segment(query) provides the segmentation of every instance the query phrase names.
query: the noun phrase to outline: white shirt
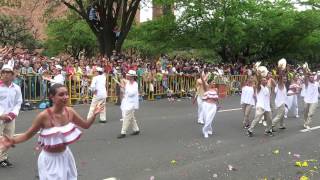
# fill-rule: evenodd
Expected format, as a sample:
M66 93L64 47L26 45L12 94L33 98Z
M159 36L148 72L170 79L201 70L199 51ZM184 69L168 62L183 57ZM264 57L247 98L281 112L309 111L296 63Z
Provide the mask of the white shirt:
M62 74L59 74L55 76L54 77L52 80L49 81L53 84L52 85L56 84L60 84L64 85L65 78L64 77Z
M257 98L256 107L259 107L265 110L266 111L271 111L270 104L270 94L269 90L267 86L265 87L261 85L261 88L259 92L258 91L256 96Z
M16 116L18 116L21 107L22 101L22 97L21 90L19 86L13 83L8 87L2 82L0 80L0 108L1 110L0 115L12 113Z
M276 95L275 100L275 106L278 108L282 105L286 103L287 97L287 91L285 85L284 88L282 90L277 86L279 85L276 85L275 90Z
M91 90L96 92L95 97L98 98L105 98L107 97L106 82L106 78L105 74L101 74L103 75L98 75L94 77L93 77L90 87Z
M255 106L253 105L255 105L254 94L254 88L249 86L245 86L242 88L241 99L240 104L247 104Z
M312 83L308 82L308 86L306 87L304 84L304 102L307 103L316 103L318 102L319 90L318 91L319 86L319 82L316 82Z
M137 81L132 84L128 81L127 81L125 86L123 99L121 103L121 109L122 111L126 111L130 110L139 109L139 94Z

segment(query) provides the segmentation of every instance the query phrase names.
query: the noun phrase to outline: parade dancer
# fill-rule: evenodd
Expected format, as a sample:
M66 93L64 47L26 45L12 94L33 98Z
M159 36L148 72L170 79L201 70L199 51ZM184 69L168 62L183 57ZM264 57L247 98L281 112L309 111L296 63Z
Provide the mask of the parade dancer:
M243 127L246 129L250 127L250 123L251 123L249 119L252 108L255 106L255 102L254 81L253 76L249 76L247 80L245 86L243 86L241 94L241 98L240 103L241 104L244 115L243 123Z
M103 72L103 70L101 67L97 67L96 69L98 73L98 75L94 77L93 78L90 87L91 92L93 92L93 96L89 111L87 117L88 118L90 118L92 115L97 104L106 104L107 93L106 86L106 76ZM99 122L102 123L106 123L106 108L104 108L104 109L100 114L100 118Z
M196 81L196 94L194 98L194 102L195 100L197 101L198 111L198 118L197 123L202 124L204 124L203 110L202 103L203 105L203 101L202 98L203 100L204 91L202 81L200 76L202 75L200 74L199 78ZM205 80L206 82L206 77Z
M140 132L136 119L134 114L135 110L139 109L139 96L138 85L135 79L137 75L135 70L130 70L129 71L126 75L127 79L125 82L120 85L124 90L123 98L121 102L121 109L124 115L122 125L121 134L116 137L120 139L126 137L126 134L130 124L132 124L133 133L130 135L138 135Z
M7 136L11 138L14 135L15 131L15 120L19 113L21 106L22 100L22 96L20 87L12 82L14 78L14 72L12 67L8 65L4 65L2 68L1 72L0 91L0 100L1 98L0 105L0 135L2 135ZM1 150L0 148L0 167L11 167L13 166L11 162L9 162L8 157L8 151L6 150Z
M287 90L285 85L287 81L287 77L281 74L279 74L279 78L275 88L274 87L275 93L275 100L276 114L273 120L272 121L272 131L275 132L275 131L274 127L279 123L280 126L279 129L286 129L286 127L284 125L284 121L285 109L287 98Z
M296 76L292 79L291 83L289 87L288 94L294 94L292 95L287 97L287 101L286 104L287 106L285 110L285 116L283 117L287 118L288 112L291 111L293 112L296 118L299 118L298 107L298 95L299 95L301 90L301 86L299 80L300 79Z
M204 125L202 129L202 130L204 137L205 138L207 138L210 137L208 136L213 134L212 125L213 120L217 111L218 95L213 79L210 79L207 84L206 80L205 82L205 77L202 75L201 74L202 85L205 92L203 96L203 103L202 105L203 109Z
M316 110L318 105L319 91L319 76L318 76L314 73L305 72L304 74L305 78L304 83L304 101L305 105L304 106L304 128L309 129L310 129L310 125L312 121L313 116Z
M267 87L268 82L266 78L265 77L267 76L260 77L260 72L258 75L258 81L256 89L256 108L255 117L251 124L250 128L248 129L247 134L250 138L251 136L252 138L254 129L257 124L261 119L263 116L266 123L265 135L272 136L273 136L273 134L271 130L272 122L271 120L272 118L270 103L270 92L268 86ZM260 66L264 68L263 71L267 71L266 67Z
M84 120L73 108L67 106L69 98L67 88L61 84L56 84L50 87L49 94L50 99L52 102L53 106L38 114L31 126L26 132L12 137L4 136L0 138L0 148L8 148L12 147L16 144L22 143L28 140L35 135L39 131L39 136L38 143L42 149L38 159L38 164L39 180L55 180L59 179L64 180L77 180L78 175L74 158L72 153L68 146L78 140L81 136L81 132L78 127L88 129L93 123L97 114L99 114L104 108L103 104L96 106L93 115L88 120Z

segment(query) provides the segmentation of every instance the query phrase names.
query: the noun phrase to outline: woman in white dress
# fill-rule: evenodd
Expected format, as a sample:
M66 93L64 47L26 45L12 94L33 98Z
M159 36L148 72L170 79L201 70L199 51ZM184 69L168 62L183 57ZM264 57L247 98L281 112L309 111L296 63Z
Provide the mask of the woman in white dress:
M39 145L42 150L38 159L39 180L76 180L78 175L74 158L72 153L68 146L78 140L82 134L78 127L88 129L93 123L96 117L104 108L104 104L98 104L95 109L93 115L88 120L84 120L73 108L67 106L69 98L67 88L61 84L55 84L50 87L49 93L53 106L38 114L31 126L27 131L12 138L6 137L0 137L0 148L4 148L7 149L17 144L24 142L28 140L40 131L38 142Z
M205 138L207 138L210 137L208 136L213 134L212 123L214 118L217 111L218 95L216 87L215 89L215 84L213 80L212 79L207 82L204 80L205 78L202 74L201 77L203 88L205 92L203 96L203 101L202 106L204 121L204 125L202 129L202 130L204 137Z
M298 118L299 118L298 107L298 95L300 94L301 88L301 84L299 79L296 75L292 80L290 85L289 87L288 94L294 94L292 95L287 97L287 101L286 104L287 106L285 110L285 118L287 118L288 112L291 111L292 111L295 117Z

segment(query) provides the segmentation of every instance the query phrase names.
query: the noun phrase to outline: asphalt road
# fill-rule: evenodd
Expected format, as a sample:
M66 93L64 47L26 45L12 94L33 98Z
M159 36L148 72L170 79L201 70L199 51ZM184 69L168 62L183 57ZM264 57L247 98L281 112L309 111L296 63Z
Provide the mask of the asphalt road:
M140 110L135 113L142 133L138 136L128 136L124 139L116 139L121 127L119 106L108 105L107 114L108 123L104 124L95 123L89 130L85 130L81 140L70 146L76 160L80 180L101 180L111 177L115 177L119 180L208 180L212 179L227 180L257 180L261 179L268 180L297 180L304 174L313 180L320 180L320 153L320 143L319 139L320 128L309 132L300 132L303 124L302 119L290 118L285 121L287 129L276 132L274 137L268 137L263 135L264 130L261 124L256 129L254 137L250 138L246 136L246 131L241 128L242 120L242 112L238 110L217 113L214 122L214 135L206 140L202 137L200 125L196 124L196 106L192 106L190 100L186 99L172 103L164 100L150 102L142 101ZM18 146L10 151L10 159L14 164L15 168L0 168L0 180L30 180L37 179L37 157L39 153L35 149L37 136L31 140ZM21 112L16 124L16 132L20 133L28 128L37 111ZM239 96L234 96L226 99L222 102L223 109L239 108ZM82 105L74 108L85 118L88 109L88 105ZM319 108L314 117L313 126L320 126L320 113ZM295 163L305 161L308 167L296 167Z

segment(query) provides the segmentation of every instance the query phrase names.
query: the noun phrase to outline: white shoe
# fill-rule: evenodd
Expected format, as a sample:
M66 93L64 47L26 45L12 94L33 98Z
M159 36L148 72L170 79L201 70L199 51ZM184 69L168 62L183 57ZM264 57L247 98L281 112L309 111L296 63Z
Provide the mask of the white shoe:
M311 130L310 126L306 125L304 125L304 128L309 130L310 128Z
M204 134L204 138L209 138L209 135L208 134Z
M214 133L212 131L208 131L208 134L211 135Z
M284 117L286 120L288 118L286 114Z
M120 119L120 121L123 121L123 119Z
M266 121L263 121L263 126L265 126L266 128L267 124Z
M260 124L264 121L260 120L259 123Z
M301 116L297 115L294 117L298 118Z

